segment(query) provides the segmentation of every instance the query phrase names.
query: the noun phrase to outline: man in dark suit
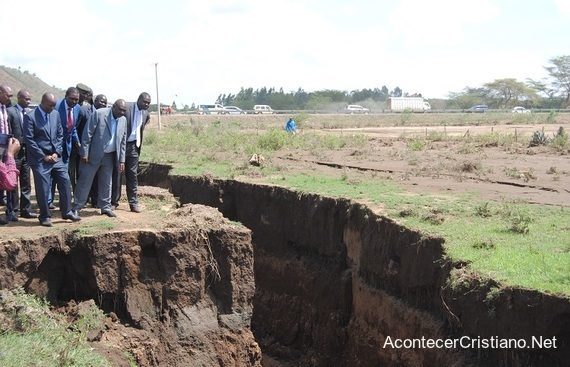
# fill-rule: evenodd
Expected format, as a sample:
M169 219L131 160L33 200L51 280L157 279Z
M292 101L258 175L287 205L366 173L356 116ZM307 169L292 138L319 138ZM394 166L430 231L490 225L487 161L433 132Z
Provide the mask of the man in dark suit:
M28 162L34 174L34 180L36 192L36 197L40 211L39 219L42 226L52 227L51 214L48 201L51 185L51 178L57 185L60 198L59 205L63 219L69 219L73 221L78 221L82 219L71 212L71 187L67 168L62 159L63 151L63 129L59 113L55 111L56 99L52 93L45 93L42 97L40 105L26 114L24 118L24 141L26 145Z
M29 92L25 90L20 90L17 94L18 103L14 106L7 109L13 136L20 142L21 149L16 157L16 162L17 168L20 172L19 179L19 186L7 194L7 203L6 216L9 221L18 221L14 211L19 207L20 217L27 218L38 218L37 214L32 212L31 207L31 176L26 154L26 145L24 141L23 128L24 116L27 112L28 107L31 101L31 97Z
M98 205L101 209L101 213L111 217L117 217L111 209L111 200L112 178L114 167L118 166L119 173L124 170L126 142L126 120L124 116L127 109L125 100L119 99L114 103L112 108L102 108L93 112L85 128L82 138L82 152L79 178L74 195L72 210L76 212L85 206L95 175L97 175L99 192Z
M138 174L139 160L143 136L144 128L150 120L150 115L148 111L151 102L151 98L148 93L144 92L140 94L136 103L133 102L127 103L127 110L125 115L127 122L127 133L126 154L125 167L126 189L130 210L137 213L141 212L139 207L137 194L138 188ZM113 190L113 204L117 206L121 195L121 176L117 174L117 170L115 170L115 176Z

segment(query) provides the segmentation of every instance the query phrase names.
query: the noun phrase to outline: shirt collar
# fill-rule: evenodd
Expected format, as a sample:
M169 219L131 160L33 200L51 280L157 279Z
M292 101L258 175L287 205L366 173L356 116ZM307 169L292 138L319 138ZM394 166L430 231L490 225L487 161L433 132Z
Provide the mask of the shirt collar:
M41 111L41 112L44 118L48 115L41 107L39 104L37 108Z

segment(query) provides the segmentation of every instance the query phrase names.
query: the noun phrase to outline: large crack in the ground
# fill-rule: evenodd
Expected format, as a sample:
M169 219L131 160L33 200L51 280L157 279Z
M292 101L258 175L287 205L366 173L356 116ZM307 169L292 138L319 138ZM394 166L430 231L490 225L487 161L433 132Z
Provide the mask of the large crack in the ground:
M168 166L142 165L140 182L169 188L183 205L160 231L133 230L85 236L77 232L46 236L36 240L4 239L0 259L5 266L0 281L0 288L22 286L55 302L94 300L107 312L118 314L92 341L108 354L118 356L123 349L132 352L140 366L253 366L260 365L262 349L264 366L498 366L564 366L570 361L570 301L566 298L511 287L493 293L496 282L478 277L466 270L465 264L451 264L446 258L442 238L424 236L351 201L301 193L282 188L228 180L170 175ZM403 340L516 339L531 343L533 337L557 340L557 348L461 348L395 347L386 341ZM240 222L252 232L221 217ZM116 356L116 366L124 363Z
M351 201L296 192L274 186L258 185L231 180L217 180L207 177L192 177L171 175L169 186L182 203L199 203L216 207L228 218L239 221L252 230L255 260L256 294L254 298L253 331L264 352L281 361L292 361L290 365L317 366L401 366L470 365L495 366L499 365L536 366L565 365L570 359L570 299L528 290L509 288L493 293L497 282L476 276L462 264L451 264L446 258L442 239L426 237ZM533 336L545 338L556 338L558 345L557 349L524 348L390 348L384 343L389 339L411 340L418 338L442 339L465 338L477 340L491 338L524 340L530 347ZM153 177L164 177L157 173L164 168L157 167L158 172L147 171L146 182L155 183Z
M406 172L404 170L384 169L367 167L359 165L352 165L341 163L304 159L300 159L289 157L279 157L281 159L311 164L319 166L325 166L338 169L350 169L368 172L377 172L393 174L399 174L403 176ZM514 187L534 189L544 191L559 193L561 191L555 188L537 185L513 182L512 181L494 180L484 177L485 178L463 174L462 179L488 183L502 185L514 186ZM438 173L438 175L450 178L456 177L458 174ZM570 191L565 189L561 190L567 193L570 193Z

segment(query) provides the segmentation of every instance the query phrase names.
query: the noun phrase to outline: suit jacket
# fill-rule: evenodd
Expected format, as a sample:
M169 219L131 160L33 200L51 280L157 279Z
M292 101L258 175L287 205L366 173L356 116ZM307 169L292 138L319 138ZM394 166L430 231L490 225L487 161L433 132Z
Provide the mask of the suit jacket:
M73 145L80 141L76 128L77 124L82 117L83 119L83 115L81 112L81 108L77 103L72 109L73 116L74 122L71 131L68 130L67 123L67 112L66 108L65 99L57 100L57 102L55 110L59 112L63 133L63 140L64 138L62 160L66 163L68 162L70 157L71 151Z
M135 108L136 102L127 102L127 110L125 115L127 122L127 139L132 132L132 124L135 113ZM140 129L140 136L141 146L137 149L140 155L140 149L142 146L144 128L150 120L150 113L146 110L140 110L143 114L143 122Z
M19 110L17 106L12 106L7 109L7 112L12 133L13 136L20 142L21 148L16 158L20 159L24 156L26 151L25 146L23 130L23 117Z
M24 117L24 140L26 147L28 164L31 166L39 165L46 155L57 153L60 158L62 157L63 131L59 113L54 109L49 115L49 124L44 118L43 113L38 106L27 113Z
M96 110L94 106L89 104L85 104L80 107L81 109L76 125L76 130L78 135L79 141L81 141L84 129L92 113Z
M82 157L88 157L90 163L97 164L101 161L104 155L104 150L111 138L111 127L109 122L112 118L112 108L101 108L93 112L83 132L81 144L82 144ZM126 118L123 116L118 119L117 123L115 144L117 161L121 163L125 162L126 141L127 137L126 130Z

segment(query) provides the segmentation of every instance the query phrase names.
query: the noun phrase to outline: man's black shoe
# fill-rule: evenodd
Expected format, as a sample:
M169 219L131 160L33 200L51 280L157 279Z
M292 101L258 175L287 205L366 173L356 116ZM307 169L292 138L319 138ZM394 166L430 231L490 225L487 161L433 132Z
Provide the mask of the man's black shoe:
M8 224L8 221L4 220L6 219L0 218L0 225L4 225Z
M47 218L43 220L40 220L40 222L41 226L50 227L54 226L53 225L50 219L51 218Z
M6 214L6 219L7 221L16 222L18 221L18 219L14 212L10 212Z
M82 218L77 215L74 214L73 211L70 211L69 213L61 217L64 219L73 220L71 221L77 222L75 221L80 221Z
M20 217L29 219L34 218L38 218L39 216L39 215L35 213L31 213L27 211L23 211L20 213Z
M101 212L102 216L103 214L108 216L109 217L117 217L117 215L110 209L105 209L101 210Z

